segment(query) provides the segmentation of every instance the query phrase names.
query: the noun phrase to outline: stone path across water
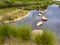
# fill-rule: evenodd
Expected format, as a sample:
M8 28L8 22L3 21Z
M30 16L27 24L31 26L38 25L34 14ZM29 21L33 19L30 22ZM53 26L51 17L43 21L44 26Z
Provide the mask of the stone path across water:
M30 12L29 16L19 21L13 23L13 24L19 26L17 25L21 26L19 25L24 24L30 25L28 24L32 25L32 30L37 29L38 30L43 28L47 28L46 27L53 30L50 30L56 32L56 34L58 37L59 39L60 37L59 38L60 34L60 8L52 5L54 7L48 6L47 11L48 12L43 15L47 18L48 18L48 21L42 21L40 17L37 15L39 13L35 13L38 11L34 10L30 10ZM43 23L43 25L38 27L35 25L40 21L44 22ZM34 11L35 15L33 17L33 13Z

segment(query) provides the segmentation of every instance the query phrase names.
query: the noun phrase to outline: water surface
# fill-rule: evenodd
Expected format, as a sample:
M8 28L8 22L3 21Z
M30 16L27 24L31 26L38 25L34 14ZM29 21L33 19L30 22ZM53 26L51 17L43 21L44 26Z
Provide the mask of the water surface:
M57 34L55 35L59 35L60 37L60 9L58 5L54 4L49 6L48 5L47 12L43 15L46 16L48 19L49 20L44 22L43 20L43 25L39 27L36 26L36 24L40 21L42 21L38 15L39 11L35 10L30 10L30 12L29 16L19 21L13 23L13 24L18 25L20 25L24 23L24 24L29 25L29 24L32 25L32 29L40 29L48 27L49 28L53 30L51 31L53 31ZM33 15L34 13L34 17Z

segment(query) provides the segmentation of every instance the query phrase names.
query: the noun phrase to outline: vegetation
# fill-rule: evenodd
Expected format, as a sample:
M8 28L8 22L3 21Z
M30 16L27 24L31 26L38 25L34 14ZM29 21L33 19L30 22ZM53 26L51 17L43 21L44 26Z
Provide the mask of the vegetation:
M25 16L28 12L28 11L16 8L4 8L6 9L1 9L0 12L0 22L9 21L13 21L15 19Z
M21 39L24 40L30 40L31 36L31 26L21 25L22 26L18 27L18 30L19 34L18 34Z
M14 7L10 8L6 8L0 9L0 15L4 15L8 14L8 13L13 11L18 9Z
M39 4L39 6L38 7L41 7L41 5L44 5L44 6L42 6L42 7L46 6L45 7L51 4L55 3L59 5L60 2L56 2L52 0L2 0L0 1L0 8L7 8L7 7L20 7L20 8L25 7L26 8L27 7L28 9L33 9L33 7L36 7ZM35 4L36 6L34 6ZM28 6L30 7L28 8ZM32 5L32 8L31 5ZM45 6L45 5L47 5ZM33 5L32 5L33 4ZM29 6L30 5L30 6Z
M35 35L35 42L39 45L54 45L55 39L55 34L48 29L44 29L44 31L42 35L39 34Z
M20 26L14 26L10 24L10 25L9 24L2 24L0 25L0 45L2 43L2 44L7 41L6 40L12 39L11 40L13 39L15 40L17 40L18 37L18 40L20 40L18 41L19 42L19 41L28 41L29 40L30 43L30 41L33 42L34 45L34 42L38 44L41 44L41 45L53 45L55 39L54 34L51 32L50 31L45 31L43 33L41 36L38 34L35 36L35 39L34 38L31 39L31 38L33 35L31 35L31 26L28 26L28 25L20 25ZM33 41L31 40L34 39ZM16 39L14 39L15 37ZM11 39L11 38L13 38ZM35 41L33 42L33 41ZM12 43L13 43L13 42ZM16 43L16 42L15 42ZM21 42L20 42L21 43ZM28 45L29 45L29 44Z
M0 5L0 7L4 7L2 8L7 7L19 7L17 6L21 7L25 7L29 5L30 4L40 3L41 4L49 4L53 1L51 0L1 0Z
M40 1L36 0L1 0L0 5L0 22L11 21L19 17L26 15L27 11L25 10L29 10L34 9L39 10L40 7L41 11L43 9L47 9L48 3L47 5L48 1L50 5L50 1L46 0L47 1L39 0ZM14 13L13 12L17 10L21 10L19 11L18 11ZM42 2L44 3L39 3ZM34 2L34 3L33 4L33 2ZM8 9L8 7L9 7L9 8ZM10 14L11 13L13 14Z
M17 39L17 37L21 39L22 40L29 40L31 36L31 30L30 32L31 27L29 26L24 27L26 26L24 25L19 26L21 27L12 26L14 25L5 24L1 24L0 27L0 42L4 42L3 41L11 38L12 37L16 37Z
M35 42L37 45L54 45L55 37L54 33L50 31L48 31L49 29L44 29L43 34L40 36L40 34L35 35L35 38L32 38L33 35L31 34L31 26L30 25L28 26L28 25L25 25L24 24L19 26L11 25L11 24L0 24L0 44L2 44L2 45L5 43L6 43L7 40L13 40L12 42L13 43L15 40L18 40L15 42L15 45L17 45L16 42L19 42L20 45L23 40L24 43L26 43L26 42L32 42L32 44L30 43L30 45L34 45ZM41 10L47 9L47 6L53 3L53 2L52 0L0 0L0 22L4 22L4 21L11 21L18 18L18 17L21 17L27 14L28 12L27 10L36 9L37 10L41 9ZM55 3L57 4L60 5L60 2L54 2ZM29 45L29 44L22 44L22 45ZM32 39L31 38L32 38ZM13 39L14 39L14 40ZM34 39L34 40L33 39ZM8 41L9 42L9 41ZM21 42L20 41L21 41ZM8 45L9 45L9 44Z
M60 5L60 1L54 1L53 3L58 4L56 5Z
M10 21L22 16L26 15L27 11L25 10L29 10L33 9L40 10L38 9L43 10L47 9L48 5L53 4L51 3L55 3L59 4L59 2L54 2L51 0L1 0L0 3L0 22L3 22L7 20L11 20ZM15 11L17 10L21 10L19 11L18 11L12 14L7 14ZM2 18L2 19L1 20L1 18Z

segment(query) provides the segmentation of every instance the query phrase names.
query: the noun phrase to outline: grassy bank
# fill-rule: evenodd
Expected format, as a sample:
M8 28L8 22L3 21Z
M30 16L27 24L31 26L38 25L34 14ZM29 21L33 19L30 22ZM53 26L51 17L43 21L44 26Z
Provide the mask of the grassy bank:
M31 26L30 25L28 26L29 25L24 25L16 26L9 24L11 25L7 24L1 24L0 27L0 45L54 45L55 40L55 36L54 33L53 33L50 31L44 31L42 35L40 37L40 34L38 34L34 37L36 38L32 38L33 34L32 36ZM52 36L52 34L53 34L53 35ZM34 40L33 41L33 39L34 39Z
M25 16L28 12L28 11L16 8L12 7L14 8L5 8L0 10L0 22L9 21L13 21L15 19Z
M26 3L22 4L20 5L22 6L17 7L13 7L7 8L9 7L0 9L0 22L6 22L13 21L15 19L25 16L28 12L28 10L37 10L42 9L40 10L45 9L47 9L48 4L43 3L45 4L37 3L29 3L25 4Z
M40 7L41 4L48 4L48 5L52 3L52 0L2 0L0 1L0 8L8 8L8 7L20 7L21 9L23 7L27 8L29 6L29 8L28 9L34 9L32 7L34 7L35 8L37 5L39 5L38 7ZM32 5L32 7L30 7ZM35 4L36 6L34 6ZM30 6L29 5L30 5Z
M40 5L38 7L41 7L41 4L45 5L43 4L45 4L49 5L54 3L59 5L60 2L55 1L51 0L1 0L0 3L0 8L4 8L15 7L21 7L19 8L26 7L24 8L30 9L34 9L32 7L37 7L36 6L38 5ZM28 8L27 8L29 6L30 4L30 7ZM32 4L32 6L31 8L31 6ZM37 5L35 6L33 5Z
M0 7L4 7L2 6L7 7L8 7L11 6L9 7L16 5L14 6L18 5L17 6L21 4L32 3L32 2L35 3L42 3L40 2L45 3L49 3L53 1L54 0L1 0L0 3Z

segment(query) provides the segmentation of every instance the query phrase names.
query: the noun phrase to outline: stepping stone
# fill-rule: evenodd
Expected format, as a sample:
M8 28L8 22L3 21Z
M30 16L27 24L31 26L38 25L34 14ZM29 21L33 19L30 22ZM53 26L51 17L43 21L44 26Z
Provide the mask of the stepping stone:
M43 21L47 21L47 18L44 16L43 16L41 18Z
M47 11L48 10L44 10L45 14Z
M38 14L38 16L42 16L42 14Z
M47 10L43 10L45 11L41 11L41 14L43 14L47 12Z
M32 34L41 34L39 35L43 34L43 30L34 30L33 29Z
M41 14L44 14L46 12L42 11L41 10Z
M40 21L40 22L37 23L36 26L40 26L44 23Z
M34 30L32 31L32 35L33 41L36 35L40 35L40 37L43 33L43 30Z

